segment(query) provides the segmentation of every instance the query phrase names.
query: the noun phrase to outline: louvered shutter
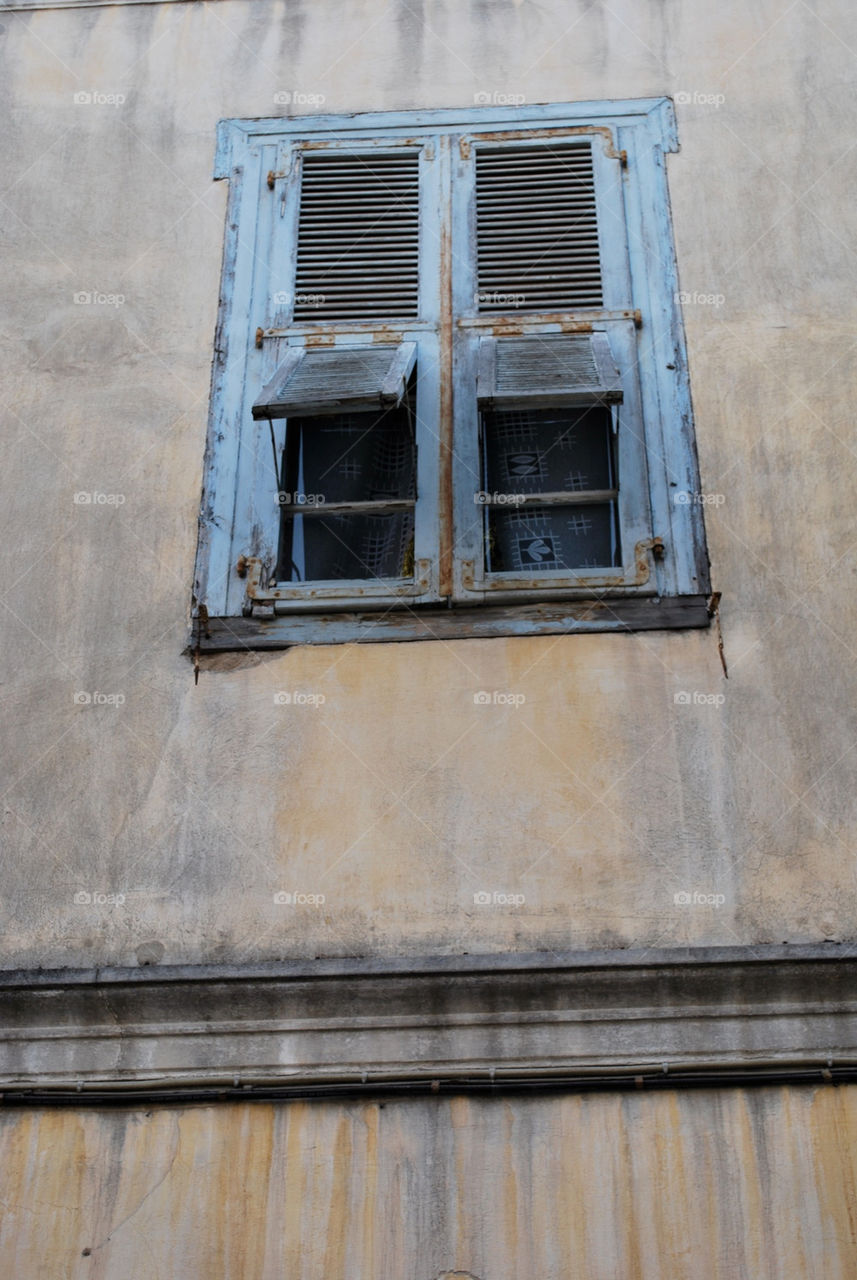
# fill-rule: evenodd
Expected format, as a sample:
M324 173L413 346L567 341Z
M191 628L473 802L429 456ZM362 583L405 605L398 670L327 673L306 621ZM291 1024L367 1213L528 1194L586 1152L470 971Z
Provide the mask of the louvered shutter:
M302 162L294 319L325 321L416 317L419 313L419 154L405 151L395 154L305 154Z
M500 408L516 406L582 405L595 402L617 402L622 400L622 386L606 334L599 331L589 334L549 334L518 338L482 338L480 344L477 381L477 395L480 408Z
M402 343L397 346L381 345L321 349L291 348L279 368L253 404L252 412L255 419L329 415L375 409L380 411L400 405L416 360L416 343Z
M478 149L476 156L476 203L479 311L485 312L551 310L600 307L603 303L592 151L588 143Z

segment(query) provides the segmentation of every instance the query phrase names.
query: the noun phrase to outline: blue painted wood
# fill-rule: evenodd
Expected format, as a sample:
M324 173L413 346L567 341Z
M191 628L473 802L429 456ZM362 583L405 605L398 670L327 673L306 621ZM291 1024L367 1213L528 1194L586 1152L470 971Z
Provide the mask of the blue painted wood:
M629 231L625 210L622 166L620 160L607 154L607 142L603 135L594 135L592 139L593 166L598 214L598 224L604 307L610 309L632 309L632 290L628 247ZM614 150L619 150L614 141Z
M637 548L655 534L649 502L648 472L649 458L640 384L645 376L639 360L638 334L632 322L616 321L605 325L614 357L620 370L623 387L623 402L613 410L617 421L618 481L622 560L625 582L632 583L640 576ZM648 555L646 559L650 575L645 585L652 589L655 564Z
M252 422L252 403L262 386L272 377L281 358L277 342L258 350L254 337L257 326L264 325L269 316L269 286L276 205L275 193L268 189L267 173L275 168L278 149L276 141L269 139L264 145L251 148L257 159L254 215L242 222L236 262L236 301L233 314L235 328L246 353L240 394L231 404L231 431L240 439L235 477L235 500L228 595L228 613L239 614L244 606L244 584L235 567L241 556L261 559L268 569L274 568L278 535L277 477L267 424Z
M234 575L232 552L236 507L236 482L240 444L241 409L248 361L247 325L240 318L250 314L252 303L251 277L246 265L248 241L253 244L258 210L261 161L259 150L248 149L232 172L228 205L221 287L204 476L204 486L195 593L211 614L241 613L241 604L228 591Z
M269 618L213 618L198 630L198 641L201 652L227 651L238 648L275 649L306 643L374 643L536 635L570 635L579 633L707 628L711 622L704 595L663 598L619 598L605 594L594 600L569 601L562 604L527 604L513 608L482 605L472 609L417 610L405 608L388 609L374 613L347 611L317 615L273 616Z
M454 599L515 598L515 585L482 582L482 515L473 495L482 487L474 384L479 338L486 329L476 311L473 133L592 126L605 309L586 318L610 335L626 388L619 425L620 487L625 582L628 593L700 594L709 591L707 561L699 504L675 502L675 494L699 492L691 408L663 152L677 150L674 111L668 98L519 107L222 121L218 128L215 177L230 179L221 304L218 321L197 572L197 594L212 616L239 616L246 607L245 584L235 569L240 554L274 564L278 525L277 479L267 424L253 424L250 404L290 344L311 342L315 331L327 342L365 342L367 337L418 343L417 445L419 463L415 557L429 584L423 600L439 600L439 547L448 537L454 549ZM378 326L292 324L301 137L336 148L384 151L407 140L420 142L420 319L412 329L381 330ZM452 333L454 386L452 532L443 533L449 514L440 481L447 444L444 387ZM663 536L667 553L642 586L632 549L653 536ZM342 605L352 589L366 608L366 583L325 584ZM640 331L614 314L636 310L643 316ZM533 318L532 333L556 331L559 324ZM376 603L382 605L399 583L379 584ZM539 598L531 582L521 585L521 597ZM308 616L300 637L312 640L313 620ZM541 588L548 599L559 585L555 577ZM256 328L277 334L256 345ZM301 608L300 594L277 608ZM625 170L615 153L627 152ZM510 612L508 631L518 625Z
M708 561L700 505L680 499L700 492L684 332L678 299L679 288L663 150L664 124L673 122L671 103L669 109L656 111L643 129L622 131L622 145L628 147L629 167L626 182L626 203L630 228L629 244L634 300L644 319L638 340L644 418L646 426L654 533L664 539L666 554L658 566L659 581L664 594L710 592ZM673 150L677 145L673 131L666 136Z
M663 149L676 150L674 114L669 98L658 98L542 104L503 108L489 107L363 113L291 117L270 117L251 120L232 119L219 122L214 178L228 178L235 161L235 151L253 137L299 135L327 133L333 137L360 135L372 139L382 132L398 132L411 136L424 132L471 132L478 128L501 131L511 128L544 128L546 124L589 122L618 127L629 122L645 123L651 116L651 128L657 129Z
M531 573L484 574L484 508L476 499L485 486L481 476L476 388L480 334L489 332L495 317L482 315L479 324L458 333L455 357L456 455L457 469L455 491L456 600L555 598L558 590L621 584L638 591L653 591L654 564L646 557L648 581L639 566L640 546L653 538L647 479L647 459L634 324L627 320L612 320L606 313L611 310L633 309L620 162L614 145L601 134L575 135L575 141L589 142L593 152L593 171L598 209L604 297L603 319L593 312L593 323L608 336L622 374L624 402L617 410L622 570L542 573L539 583ZM458 317L477 318L473 287L476 254L475 172L478 143L465 134L459 147L453 198L457 286L455 294ZM557 331L558 325L531 312L527 331L537 338ZM555 139L544 134L524 143L552 148ZM523 306L518 317L528 316Z

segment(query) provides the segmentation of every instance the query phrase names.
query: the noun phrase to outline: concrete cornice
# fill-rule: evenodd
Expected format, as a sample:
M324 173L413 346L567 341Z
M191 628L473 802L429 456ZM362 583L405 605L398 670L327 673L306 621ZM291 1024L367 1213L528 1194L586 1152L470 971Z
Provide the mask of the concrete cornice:
M206 1085L224 1081L273 1085L516 1077L549 1077L719 1070L824 1069L857 1065L857 963L850 946L793 946L386 959L327 959L248 966L222 965L0 972L0 1089L7 1091L106 1088L136 1090L147 1084Z

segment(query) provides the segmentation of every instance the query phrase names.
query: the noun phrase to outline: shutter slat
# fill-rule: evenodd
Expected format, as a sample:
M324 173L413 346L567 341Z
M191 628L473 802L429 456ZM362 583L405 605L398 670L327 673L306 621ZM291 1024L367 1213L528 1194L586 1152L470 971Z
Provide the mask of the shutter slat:
M476 207L478 279L478 304L480 312L502 312L510 308L566 310L575 307L597 307L603 305L603 296L591 145L579 144L476 151Z
M384 410L401 402L416 359L416 343L403 343L396 346L376 344L370 347L338 347L326 349L289 348L284 360L255 402L252 411L254 419L290 417L305 415L313 417L372 409Z
M417 152L408 155L352 157L307 154L303 158L295 288L295 320L329 321L339 319L416 317L418 313L419 163Z
M591 334L551 335L516 338L481 338L477 380L477 396L481 408L505 408L528 405L582 404L596 402L620 402L623 397L621 381L605 334L597 332Z

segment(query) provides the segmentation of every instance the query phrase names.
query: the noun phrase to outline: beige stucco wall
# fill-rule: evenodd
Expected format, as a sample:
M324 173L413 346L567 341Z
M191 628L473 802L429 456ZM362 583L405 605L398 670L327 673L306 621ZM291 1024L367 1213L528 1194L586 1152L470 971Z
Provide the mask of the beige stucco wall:
M0 900L4 965L207 960L301 955L813 940L857 935L854 883L853 440L853 156L843 122L853 119L857 12L846 1L726 0L715 6L668 0L557 1L223 1L3 14L1 96L13 124L1 133L7 294L0 339L5 417L2 475L3 882ZM323 95L325 111L473 105L475 94L523 94L528 102L676 94L681 153L667 157L682 289L725 300L685 306L703 491L725 497L706 513L715 587L723 592L724 681L714 632L501 640L292 650L233 670L204 669L194 686L186 642L227 187L210 179L217 119L276 114L275 92ZM480 689L524 693L522 708L473 706ZM273 705L280 689L323 693L323 707ZM276 906L277 890L325 895L324 905ZM474 907L476 891L525 896L519 906ZM677 691L726 695L723 705L676 706ZM122 694L125 705L75 705L76 691ZM124 295L123 304L75 305L78 290ZM74 505L78 491L123 495L123 505ZM125 895L122 905L76 905L77 892ZM75 104L75 92L125 95L123 104ZM675 905L680 892L722 895L722 905ZM203 1112L166 1126L208 1124Z
M5 1169L0 1241L6 1274L34 1280L160 1280L270 1280L284 1276L313 1280L432 1280L451 1271L487 1279L608 1280L851 1280L857 1270L854 1218L857 1211L857 1107L854 1088L803 1088L518 1100L429 1099L379 1104L252 1104L139 1111L4 1112L0 1120L0 1158Z

